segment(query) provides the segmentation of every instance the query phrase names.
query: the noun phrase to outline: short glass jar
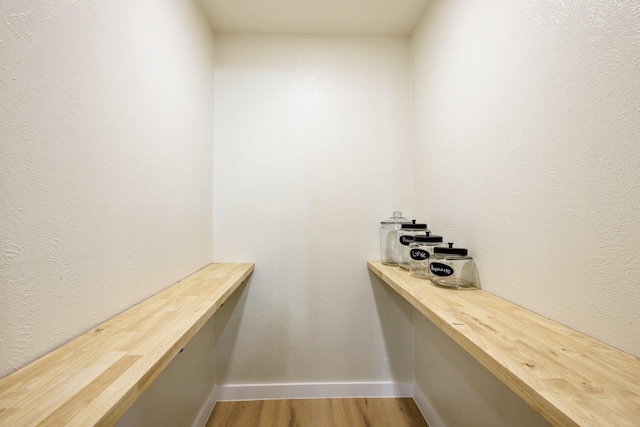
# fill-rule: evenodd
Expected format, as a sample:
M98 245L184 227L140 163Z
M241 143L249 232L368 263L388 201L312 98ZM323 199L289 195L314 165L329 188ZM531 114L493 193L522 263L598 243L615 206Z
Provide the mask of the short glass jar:
M380 242L380 258L382 263L388 265L397 265L397 233L403 223L411 223L408 219L402 216L402 212L398 211L394 211L393 216L381 222L379 230Z
M430 233L426 233L426 235L416 235L409 246L409 254L410 258L409 263L409 271L412 276L425 279L429 279L429 262L430 258L434 253L434 248L437 247L447 246L443 241L443 237L441 236L430 235Z
M474 261L468 254L467 248L454 248L453 243L449 243L449 247L436 247L433 254L430 258L429 267L429 278L434 284L445 287L458 289L463 288L480 288L478 272Z
M414 223L408 224L402 224L401 228L398 232L397 261L398 265L405 270L409 269L410 256L409 251L409 246L416 235L426 235L424 234L431 231L427 229L427 224L415 224L416 219L411 221Z

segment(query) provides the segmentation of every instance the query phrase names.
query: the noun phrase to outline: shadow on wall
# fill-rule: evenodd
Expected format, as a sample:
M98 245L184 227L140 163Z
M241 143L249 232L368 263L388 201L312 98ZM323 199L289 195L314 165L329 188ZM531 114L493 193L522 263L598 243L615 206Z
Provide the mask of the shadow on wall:
M116 424L116 427L138 427L142 426L165 427L185 427L194 425L199 414L204 410L215 382L214 359L214 326L213 319L209 319L185 347L171 362L124 414Z
M233 359L237 339L243 312L246 304L248 289L253 279L253 275L242 284L238 288L217 311L214 316L215 332L215 341L216 377L215 381L216 385L225 384L229 367L229 361Z
M391 381L404 382L411 382L413 375L413 332L412 319L413 307L396 292L384 283L380 278L368 270L373 293L385 347L386 363L390 372Z
M545 419L477 361L430 321L417 312L414 319L415 335L414 349L416 386L428 400L431 407L440 420L442 425L451 426L504 427L549 427L550 425Z
M251 281L251 275L227 300L184 348L120 419L116 425L118 427L136 427L143 426L166 427L184 427L196 425L205 415L207 420L212 389L219 383L217 373L221 364L217 358L220 336L225 333L224 351L233 352L240 316L232 317L233 312L239 314L244 310L245 289Z

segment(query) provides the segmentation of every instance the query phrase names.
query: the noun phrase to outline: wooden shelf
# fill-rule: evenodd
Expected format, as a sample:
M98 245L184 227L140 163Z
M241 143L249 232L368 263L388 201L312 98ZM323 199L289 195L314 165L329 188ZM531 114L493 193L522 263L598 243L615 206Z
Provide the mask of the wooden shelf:
M197 272L77 338L20 370L0 380L0 426L51 426L55 425L78 426L112 425L141 394L235 290L250 276L254 269L254 264L212 264Z
M367 267L435 324L544 417L556 426L640 426L640 359L615 349L577 332L481 290L452 290L436 287L427 280L411 277L409 273L397 267L387 266L371 260Z

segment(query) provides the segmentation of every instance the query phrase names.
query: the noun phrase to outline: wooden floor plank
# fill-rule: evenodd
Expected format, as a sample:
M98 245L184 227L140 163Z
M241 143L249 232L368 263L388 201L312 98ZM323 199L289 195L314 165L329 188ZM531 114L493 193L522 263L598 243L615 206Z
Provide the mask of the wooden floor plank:
M368 416L364 418L361 408L356 399L332 399L332 412L336 420L342 420L344 425L355 426L360 426L367 425Z
M279 400L222 402L217 403L205 427L244 427L248 426L271 427L338 427L342 426L357 427L429 427L412 398L335 398L333 399L303 399Z
M261 426L278 425L289 426L292 416L291 408L287 401L283 400L270 400L266 401L263 401L262 412L260 413L257 425ZM229 407L233 407L230 404Z

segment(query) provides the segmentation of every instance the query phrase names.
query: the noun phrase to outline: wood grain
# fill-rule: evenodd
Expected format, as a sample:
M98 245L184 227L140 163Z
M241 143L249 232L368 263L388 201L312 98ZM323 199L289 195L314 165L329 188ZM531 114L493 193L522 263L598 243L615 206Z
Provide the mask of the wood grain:
M78 426L112 425L142 393L224 302L253 272L254 264L212 264L197 272L97 327L0 381L0 426L51 426L55 425Z
M290 426L303 427L326 427L337 426L360 427L429 427L412 398L344 398L342 399L307 399L218 402L215 407L205 427L242 427L249 426L272 427Z
M556 426L640 426L640 359L613 348L575 331L481 290L450 290L431 285L429 281L412 277L401 269L384 265L380 262L370 261L367 267L467 351L549 421Z

